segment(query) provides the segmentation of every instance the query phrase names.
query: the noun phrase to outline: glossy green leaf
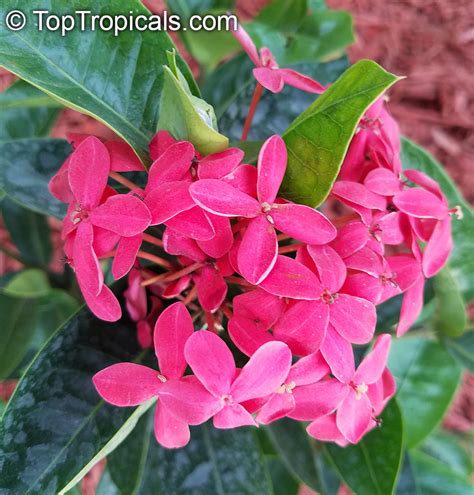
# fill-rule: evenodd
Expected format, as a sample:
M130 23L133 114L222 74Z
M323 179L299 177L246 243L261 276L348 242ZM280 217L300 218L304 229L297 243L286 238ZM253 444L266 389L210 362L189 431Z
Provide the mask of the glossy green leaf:
M101 369L116 362L140 360L144 353L137 347L135 326L125 318L112 324L97 320L87 309L83 309L58 330L36 357L22 378L5 412L0 428L0 492L5 495L23 493L47 495L59 493L114 437L133 412L135 408L117 408L104 403L95 390L91 381L93 375Z
M410 452L410 459L417 489L417 493L408 495L472 495L472 484L468 476L463 476L448 467L443 463L421 452Z
M82 32L77 28L62 37L60 31L52 32L44 29L40 32L35 25L39 21L31 12L39 6L31 0L22 2L21 6L28 19L27 27L21 31L14 32L4 27L6 13L19 7L16 0L5 0L0 7L0 64L68 106L95 117L113 129L134 147L145 160L148 143L156 128L163 77L163 65L166 61L166 50L173 49L173 44L165 31L160 32L128 30L115 37L113 33L100 30ZM66 3L62 0L51 0L47 6L49 11L57 15L66 14L81 10L89 10L96 14L124 14L128 16L131 10L136 15L149 13L138 0L74 0ZM179 65L194 91L198 91L188 67L179 58Z
M218 132L213 108L204 101L192 95L180 71L170 63L171 67L164 67L164 83L161 102L161 111L158 125L159 129L168 130L176 139L187 140L193 143L200 153L207 154L218 152L228 148L229 139Z
M361 117L371 104L387 90L399 78L387 72L374 62L366 60L362 60L353 65L304 112L293 122L283 135L288 151L288 165L281 192L287 199L315 207L322 203L328 194L338 174L347 149Z
M59 114L59 104L51 105L52 99L34 87L23 81L18 81L4 91L0 93L0 142L33 137L42 137L47 135L50 131L55 121Z
M47 220L45 216L27 209L21 206L8 198L5 198L0 205L3 221L10 234L12 241L18 249L21 255L22 260L28 265L41 266L46 267L51 259L52 253L51 234Z
M343 448L330 444L326 444L326 450L332 462L349 488L355 493L366 495L389 495L393 493L401 466L402 456L402 443L403 429L401 413L396 402L393 398L385 409L381 417L382 425L368 434L357 444Z
M108 471L116 492L125 495L133 493L139 495L205 495L214 494L218 495L231 494L247 495L272 493L271 484L264 459L259 447L255 432L248 428L243 428L228 430L218 430L211 425L205 424L191 429L191 440L187 447L175 450L164 449L157 444L153 434L153 413L141 419L136 430L108 457Z
M410 448L416 446L436 428L442 419L453 397L459 383L461 368L439 343L421 338L406 337L392 342L389 360L389 367L397 380L397 396L404 420L405 442L406 446Z
M461 336L457 338L443 338L442 343L449 354L459 363L465 368L474 373L474 330L471 329L467 331Z
M463 299L459 287L450 270L449 267L445 267L442 271L437 274L433 282L435 294L435 312L433 318L433 325L436 331L443 335L450 337L457 337L463 334L467 325L467 316Z
M206 81L203 90L205 99L214 106L219 123L220 130L232 140L236 141L240 139L244 122L247 115L255 83L252 73L253 65L247 56L243 54L220 66ZM250 140L261 141L276 133L281 135L295 118L307 109L314 101L315 95L298 90L287 85L281 93L275 94L265 91L258 106L249 136ZM348 66L347 57L326 63L316 63L291 65L292 69L297 70L314 78L325 85L334 82Z
M420 450L431 456L461 475L469 477L473 474L473 462L468 452L461 444L459 436L446 431L439 431L427 438L420 447Z
M0 143L0 189L4 190L8 197L26 208L39 213L63 218L66 211L66 206L58 201L49 193L48 186L49 180L57 171L70 153L71 149L69 144L65 140L51 139L25 139L12 142ZM21 169L21 174L17 172Z
M27 269L15 275L3 289L2 293L15 297L26 297L24 298L40 297L48 294L51 288L47 277L44 271L37 269Z
M428 152L406 138L402 138L401 156L403 168L408 169L412 168L425 172L439 183L448 200L450 207L460 206L463 214L462 220L452 219L452 227L454 247L449 263L452 273L460 288L466 301L474 299L474 258L471 254L474 250L474 213L453 182L444 170L441 164L434 159Z
M322 491L323 485L320 478L318 462L321 453L316 450L316 446L306 432L304 428L299 422L289 419L283 419L269 425L266 429L275 448L282 460L295 477L316 491Z
M276 457L267 457L266 459L267 467L269 471L272 482L274 495L297 495L299 490L299 483L289 472L282 461Z

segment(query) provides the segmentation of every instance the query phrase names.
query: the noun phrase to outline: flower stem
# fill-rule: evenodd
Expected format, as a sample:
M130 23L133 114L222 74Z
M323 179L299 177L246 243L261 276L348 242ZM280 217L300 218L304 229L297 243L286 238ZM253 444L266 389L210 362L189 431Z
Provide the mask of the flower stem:
M184 305L187 305L194 300L197 294L197 290L196 286L193 286L193 287L189 292L186 297L182 301Z
M143 240L151 244L155 245L159 247L163 247L163 243L161 239L155 237L149 234L144 233L143 236Z
M173 270L175 268L173 264L166 260L162 258L147 252L143 251L139 250L141 251L138 251L137 257L156 263L156 264L165 268L169 270Z
M253 287L253 285L244 279L236 276L228 276L230 277L226 277L226 281L230 283L247 287Z
M295 243L285 246L279 247L278 253L281 254L283 254L297 251L300 247L303 244L301 243Z
M212 332L217 334L218 333L216 329L215 322L215 320L211 312L205 312L205 317L208 328L208 330Z
M197 262L184 268L178 271L159 274L143 281L141 285L145 287L146 286L151 285L157 282L171 282L191 273L203 265L201 264L203 263Z
M140 189L135 183L127 179L120 174L116 172L110 172L109 175L112 179L126 187L131 190Z
M223 303L220 307L220 309L225 316L230 320L233 316L233 314L231 310L226 304L227 303Z
M259 102L263 93L263 86L257 82L252 98L249 108L249 111L245 121L241 139L242 141L246 141L249 133L254 116Z

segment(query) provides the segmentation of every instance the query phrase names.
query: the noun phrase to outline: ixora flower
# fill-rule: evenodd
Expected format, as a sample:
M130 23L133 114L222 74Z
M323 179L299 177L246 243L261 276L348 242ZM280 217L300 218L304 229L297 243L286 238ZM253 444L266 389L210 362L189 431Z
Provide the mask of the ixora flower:
M307 92L319 94L325 91L325 87L311 78L296 71L289 69L283 69L279 67L271 51L267 48L261 48L259 52L247 32L239 25L238 29L232 33L256 67L253 70L253 74L256 80L265 88L274 93L279 93L286 84Z
M216 215L227 217L241 217L251 219L246 228L238 253L238 265L240 273L251 283L257 285L267 277L277 261L278 247L276 229L302 242L310 244L323 244L331 241L336 235L336 230L325 216L313 208L288 202L276 202L277 194L285 173L287 162L287 154L285 144L279 136L275 135L268 139L263 145L259 155L257 169L257 199L220 180L212 179L203 179L193 184L189 190L195 202L204 209Z

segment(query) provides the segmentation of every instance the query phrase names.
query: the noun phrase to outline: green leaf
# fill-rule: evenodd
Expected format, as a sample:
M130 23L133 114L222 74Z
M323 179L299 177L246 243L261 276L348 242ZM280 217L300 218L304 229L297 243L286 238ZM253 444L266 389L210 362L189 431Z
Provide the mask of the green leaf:
M442 419L453 397L460 380L461 368L439 343L420 338L406 337L392 342L389 360L389 367L397 380L397 396L403 416L405 435L405 443L408 448L416 446L436 428Z
M159 129L168 130L176 139L187 140L193 143L200 153L207 154L222 151L228 147L229 139L217 132L214 109L204 101L192 95L187 88L180 72L174 72L170 67L164 67L164 83L161 102L161 111L158 125Z
M153 413L141 418L136 430L108 457L108 467L110 478L114 485L117 493L124 495L132 493L139 495L186 495L191 493L195 495L224 494L233 493L241 495L272 494L271 483L264 459L259 447L255 432L248 428L242 428L230 430L218 430L211 425L205 424L191 429L191 440L187 447L174 450L164 449L157 444L153 434Z
M396 401L392 399L381 416L382 422L381 426L368 434L357 444L341 448L335 445L327 444L325 448L332 462L349 488L357 494L370 495L389 495L393 493L402 461L402 446L403 428L401 414Z
M351 67L304 112L293 122L283 135L288 151L288 165L281 192L287 199L315 207L321 204L328 194L337 176L352 137L361 118L370 105L388 88L399 79L395 76L387 72L374 62L363 59Z
M458 338L443 338L441 341L448 353L459 363L465 368L474 373L474 330L471 329Z
M448 467L441 462L421 452L410 452L410 459L417 489L419 495L472 495L472 485L468 477L459 474ZM413 495L413 493L407 494L405 495Z
M48 183L50 179L57 171L70 153L71 147L65 140L51 139L26 139L12 142L0 143L0 186L11 199L28 209L43 214L63 218L66 212L66 206L51 195L48 189ZM21 174L17 173L21 169Z
M10 234L11 239L18 249L21 255L22 260L28 265L41 266L45 267L49 264L52 255L51 234L46 217L22 207L7 197L2 202L0 206L4 223Z
M4 91L0 93L0 142L33 137L42 137L47 135L50 131L59 113L58 104L52 105L50 104L53 100L43 93L32 86L23 81L18 81Z
M0 428L0 492L5 495L23 493L48 495L58 493L111 441L133 412L134 408L119 408L105 404L94 389L91 379L96 372L113 363L124 361L139 361L143 354L136 341L136 331L133 324L125 318L112 324L97 320L87 309L83 309L58 330L36 357L22 378L5 412Z
M284 464L280 459L272 457L267 457L266 460L267 465L272 481L274 495L297 495L299 490L299 482L293 478L286 468Z
M23 79L54 97L66 105L96 118L110 127L128 142L146 160L148 143L156 129L163 78L163 65L166 61L166 51L174 47L166 31L159 32L128 30L115 37L113 32L106 32L101 29L82 31L77 27L62 38L60 31L52 32L44 29L40 32L37 27L38 19L31 13L37 5L31 0L22 2L22 8L27 16L27 27L21 31L13 32L5 27L4 21L6 13L18 7L16 0L5 0L0 7L0 64ZM74 0L66 3L62 0L52 0L48 5L48 10L56 15L68 14L81 10L88 10L95 14L119 14L129 16L130 10L135 15L150 15L138 0ZM198 92L187 65L179 58L178 63L193 91Z
M441 462L444 465L449 467L463 476L470 477L473 471L473 462L468 452L461 444L459 437L446 431L441 431L429 436L420 447L420 450Z
M315 446L301 424L296 421L289 419L282 419L267 426L266 430L277 452L291 473L298 479L316 491L322 491L322 484L318 470L318 465L320 454L316 451Z
M452 229L454 244L453 252L450 258L449 263L454 279L458 282L466 302L474 298L474 258L472 254L474 247L474 213L453 182L446 173L440 163L436 161L432 155L411 141L406 138L402 138L401 156L403 168L421 170L437 181L446 196L451 207L460 206L463 214L463 220L452 219Z
M42 270L36 269L27 269L14 276L7 285L3 288L2 293L10 296L17 297L31 298L40 297L48 294L51 288L47 276Z
M452 274L448 266L436 275L433 282L435 294L435 311L433 319L433 325L436 331L443 335L450 337L457 337L462 335L467 325L467 316L464 302L457 283Z
M222 65L206 80L203 90L204 97L214 106L219 123L220 130L232 140L236 141L240 139L244 122L247 115L255 83L252 73L253 65L247 56L243 54ZM257 108L249 138L250 140L261 141L276 133L281 134L290 125L292 121L313 103L315 95L298 90L287 85L281 93L275 94L265 91ZM348 66L347 57L326 63L317 63L292 65L291 68L314 78L325 85L334 82Z

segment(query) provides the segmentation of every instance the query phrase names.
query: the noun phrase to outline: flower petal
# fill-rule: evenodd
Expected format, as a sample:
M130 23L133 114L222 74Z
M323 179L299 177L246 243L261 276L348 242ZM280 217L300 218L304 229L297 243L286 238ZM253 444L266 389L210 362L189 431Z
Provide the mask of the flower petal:
M126 275L132 268L136 260L137 254L142 243L142 234L131 237L121 237L117 247L112 265L112 273L115 280L119 279Z
M250 222L244 234L238 253L238 265L241 275L252 284L256 285L266 278L274 266L276 262L278 254L278 246L277 237L274 228L263 215L259 215Z
M49 191L55 198L64 203L69 203L74 202L74 196L71 190L69 183L69 164L70 158L68 158L61 166L54 176L50 180L48 186Z
M186 368L186 362L184 354L184 349L186 341L193 333L194 329L192 319L185 305L181 302L177 302L166 308L160 315L156 322L154 329L154 346L161 374L168 379L178 379L183 375Z
M229 252L233 245L234 239L232 230L229 219L225 217L214 215L208 212L207 216L215 231L215 236L211 239L207 241L197 241L199 248L210 257L216 259L220 258Z
M372 416L372 408L368 397L364 394L357 398L355 391L350 391L350 392L339 407L336 417L336 423L338 428L347 440L351 443L357 443L366 432L370 424Z
M321 353L319 351L301 358L291 367L287 380L288 384L293 381L298 386L311 384L320 380L330 373L330 369Z
M386 202L385 198L368 190L365 186L357 182L345 181L338 181L333 185L332 193L342 200L370 209L384 210L386 206Z
M256 424L252 416L241 404L233 404L227 405L214 416L213 421L214 427L220 429L228 429L243 426L255 426Z
M149 144L150 158L154 161L158 159L167 149L177 142L177 140L173 138L169 132L164 130L159 130L152 139Z
M158 401L155 412L154 423L154 432L157 442L162 446L166 448L178 448L186 446L190 440L190 430L188 424L172 415L168 409L159 401Z
M281 315L286 305L282 299L267 292L261 289L255 289L234 297L233 301L234 316L252 321L255 325L255 328L260 331L265 331L269 329L274 325Z
M276 228L280 231L302 242L309 244L325 244L332 241L337 236L337 231L330 221L321 213L313 208L303 205L289 203L274 205L269 214L273 220Z
M231 32L238 42L240 44L251 60L256 66L260 66L260 58L256 47L254 43L248 34L239 23L237 30Z
M321 344L324 339L329 318L329 313L328 306L317 301L299 301L288 309L278 321L273 329L273 334L277 339L286 343L295 355L304 356L315 352L320 348Z
M199 302L204 311L215 312L220 307L224 300L227 293L227 285L222 275L217 268L207 262L197 273L193 274L193 279L196 285L197 293Z
M395 195L393 201L396 207L403 212L411 216L419 218L429 218L444 219L448 214L448 207L441 199L434 194L426 190L417 188L410 189L407 189Z
M398 193L402 189L403 185L400 179L390 170L383 168L377 168L368 173L364 181L364 184L369 191L384 196L392 196Z
M199 161L198 174L199 179L220 179L230 173L240 164L244 157L244 151L237 148L229 148L221 152L212 154L205 157Z
M94 295L98 295L103 287L104 279L98 260L93 248L93 243L94 233L92 223L81 221L77 229L74 240L73 249L73 261L77 279L82 290Z
M258 67L253 69L253 74L256 80L266 89L273 93L277 93L281 92L284 86L284 81L283 77L278 70L273 69L264 67Z
M397 336L399 337L406 333L419 316L423 307L423 299L424 279L423 277L419 277L416 283L404 293L400 314L399 322L397 328Z
M276 393L272 394L269 400L265 403L256 416L257 423L264 424L268 424L284 417L295 408L295 401L293 393Z
M142 403L158 395L158 393L162 384L158 378L156 371L145 366L133 363L119 363L108 367L95 374L93 378L93 382L98 392L105 401L117 406L134 406Z
M215 334L209 331L204 330L195 332L190 336L185 346L185 354L186 360L196 376L210 393L219 398L229 393L231 386L236 374L235 362L231 352L224 341Z
M314 273L306 267L297 261L286 256L279 255L274 267L267 277L259 284L261 288L274 295L296 299L309 300L317 300L321 294L319 281Z
M83 209L91 209L97 206L101 200L102 194L107 184L108 177L110 170L110 160L108 151L102 142L94 136L90 136L80 144L70 157L68 169L69 181L70 186L76 200Z
M163 244L165 252L171 255L180 256L184 256L194 261L205 261L206 257L199 247L196 241L177 232L170 228L166 228L163 235Z
M370 342L374 334L376 322L376 313L375 306L370 302L364 299L344 294L339 294L333 304L329 304L330 314L330 320L331 324L342 337L352 343L357 344L364 344Z
M391 344L391 336L388 334L382 334L376 340L372 350L363 360L354 374L353 380L357 383L373 384L380 378L386 366Z
M101 320L112 322L118 321L122 315L122 311L119 302L111 290L104 284L99 294L97 295L87 292L84 288L80 286L82 294L89 309Z
M253 218L260 213L260 204L253 198L242 192L225 182L217 179L206 179L195 182L190 188L190 193L195 202L205 210L218 215L232 217L242 216L243 217Z
M106 141L104 144L109 153L110 159L110 169L115 172L145 171L144 167L137 155L129 144L123 141L113 141Z
M141 233L150 225L151 217L149 210L141 200L132 195L118 195L107 198L107 201L90 212L90 219L93 224L116 233L125 237L131 237Z
M334 442L343 447L348 443L337 427L336 420L336 414L331 414L319 418L312 422L306 429L307 433L312 437L319 441L328 442Z
M279 69L278 72L282 76L285 83L300 90L316 94L320 94L324 92L326 88L318 82L311 78L296 71L289 69Z
M448 217L438 222L437 223L430 238L427 243L424 251L422 261L423 271L426 277L429 278L437 274L446 264L451 253L453 246L451 227L451 217Z
M258 175L257 184L257 191L259 203L267 203L271 205L274 203L286 170L287 162L287 153L286 146L282 138L277 135L273 135L265 141L259 153L257 168Z
M281 342L269 342L260 347L251 357L233 383L231 388L230 393L235 401L240 402L266 396L274 392L284 381L290 370L292 357L291 352L287 345Z
M254 198L257 196L257 190L256 186L257 182L257 176L258 176L256 167L248 164L243 164L238 166L234 171L227 175L222 178L223 181L231 185L235 188L248 195Z
M446 199L438 183L433 179L424 173L418 170L414 169L409 169L402 172L408 180L436 195L441 200L446 203Z
M321 347L321 353L329 366L333 375L341 382L347 383L351 380L355 370L353 351L351 344L340 336L330 324L328 327L325 338Z
M201 240L206 241L211 239L215 236L215 232L214 228L205 212L200 207L196 206L188 210L182 212L167 221L166 226L189 238L196 240Z
M347 273L346 264L335 250L329 246L308 246L308 252L312 259L317 269L322 287L328 289L333 293L338 292L345 280Z
M268 342L275 340L268 332L260 330L257 325L250 320L235 315L228 323L228 331L230 337L239 350L248 356L253 355L259 347Z
M151 214L151 225L158 225L163 223L184 211L191 209L195 204L189 193L189 183L185 181L175 181L163 183L151 190L146 196L144 201Z
M366 245L369 239L369 232L367 226L362 223L363 222L352 222L339 229L336 239L331 244L331 245L343 259L353 254Z

